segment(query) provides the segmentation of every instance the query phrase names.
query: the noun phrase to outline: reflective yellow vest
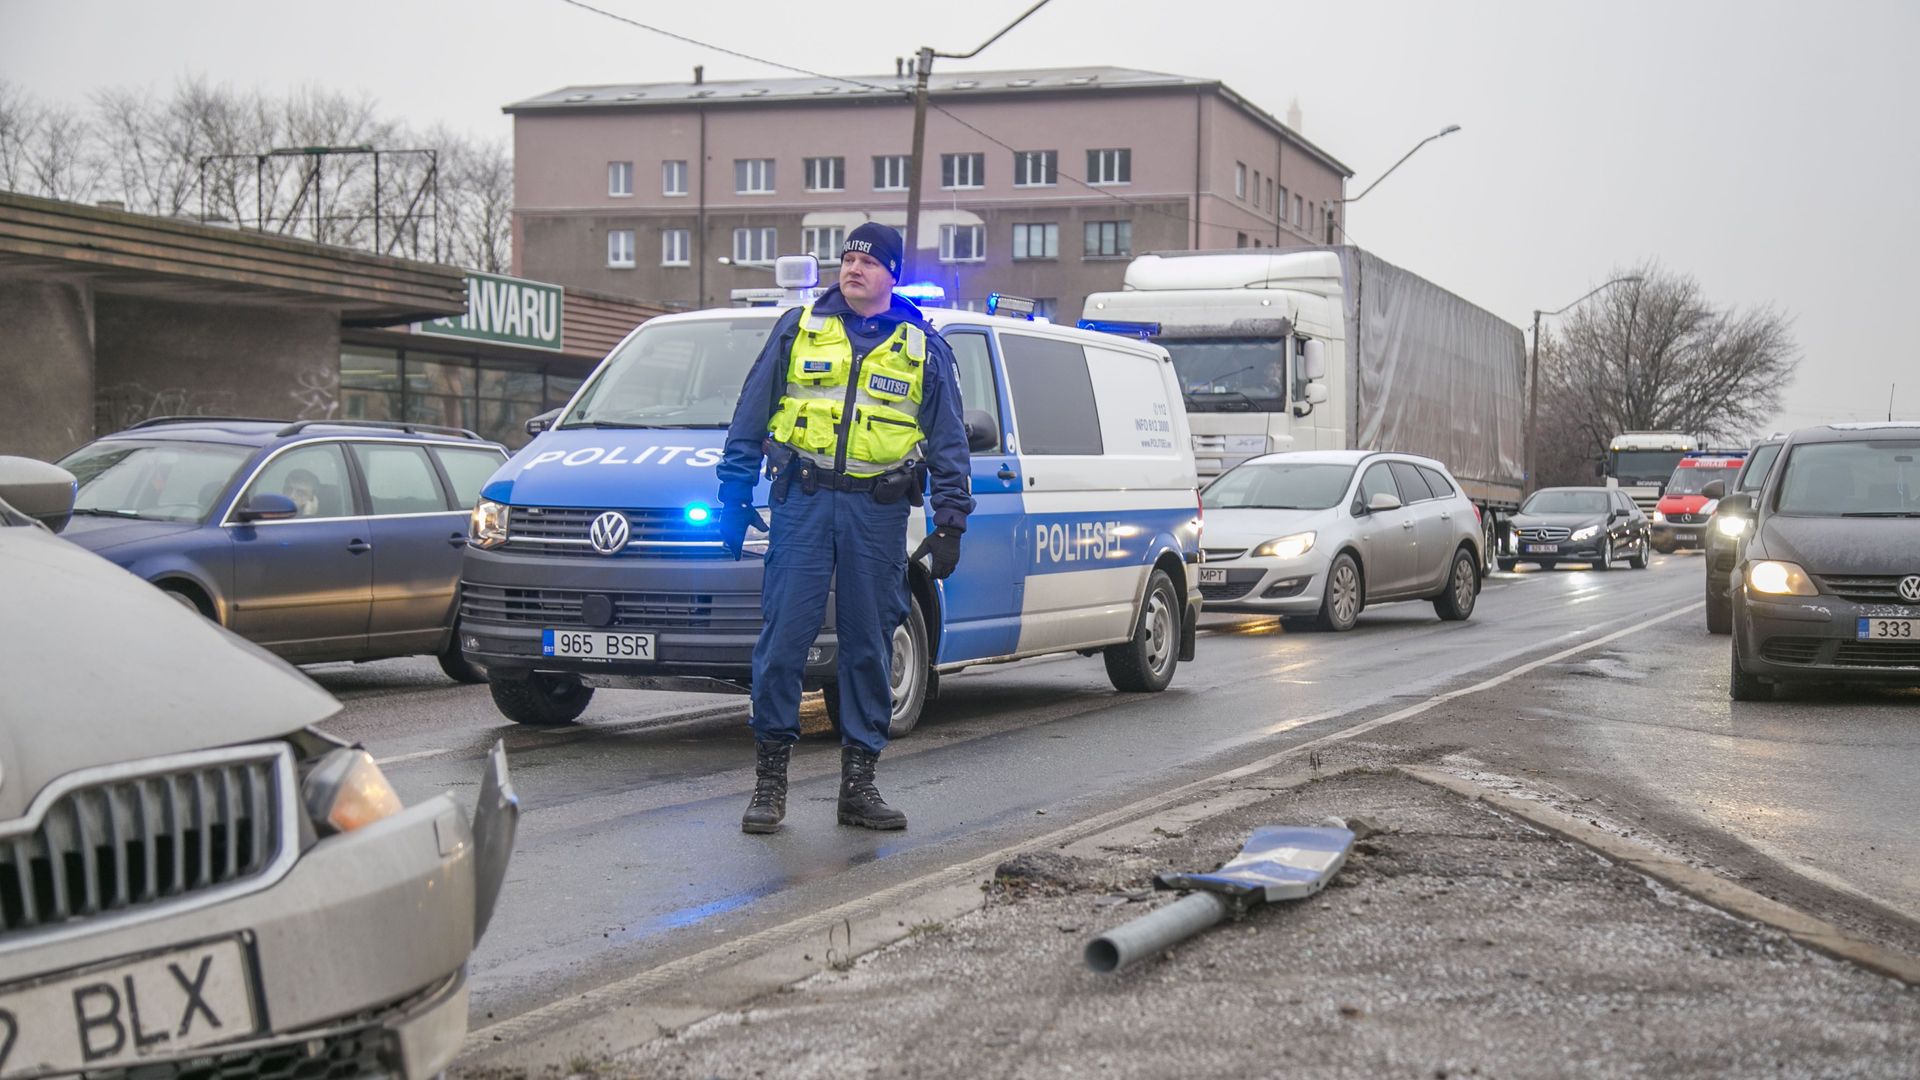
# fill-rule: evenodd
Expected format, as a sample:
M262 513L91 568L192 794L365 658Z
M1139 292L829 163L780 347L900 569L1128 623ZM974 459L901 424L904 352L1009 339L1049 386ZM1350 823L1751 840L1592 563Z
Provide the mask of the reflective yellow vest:
M786 389L768 425L773 438L819 464L861 477L882 474L908 458L925 436L918 423L927 353L926 332L903 321L889 338L857 361L841 318L815 314L811 303L803 311L790 354ZM835 457L844 448L844 467Z

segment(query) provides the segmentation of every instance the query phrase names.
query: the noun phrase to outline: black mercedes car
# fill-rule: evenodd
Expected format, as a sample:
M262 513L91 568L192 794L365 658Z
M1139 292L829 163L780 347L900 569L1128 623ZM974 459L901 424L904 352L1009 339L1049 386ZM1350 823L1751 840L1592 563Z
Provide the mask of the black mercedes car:
M1729 512L1717 507L1711 514L1705 533L1705 611L1708 630L1712 634L1728 634L1731 630L1730 577L1738 561L1740 544L1752 528L1751 512ZM1751 450L1729 489L1716 482L1708 484L1704 493L1718 505L1730 494L1756 494L1763 485L1786 438L1781 435L1760 442Z
M1800 430L1789 436L1759 495L1732 495L1722 501L1721 510L1749 513L1755 521L1732 578L1731 697L1737 701L1769 700L1775 685L1791 682L1865 682L1920 686L1920 422L1833 425Z
M1636 569L1647 568L1652 542L1650 522L1642 511L1618 489L1606 487L1562 487L1541 489L1530 496L1511 520L1511 549L1497 559L1501 570L1510 570L1520 562L1532 562L1548 570L1565 561L1586 563L1598 571L1612 570L1622 560Z

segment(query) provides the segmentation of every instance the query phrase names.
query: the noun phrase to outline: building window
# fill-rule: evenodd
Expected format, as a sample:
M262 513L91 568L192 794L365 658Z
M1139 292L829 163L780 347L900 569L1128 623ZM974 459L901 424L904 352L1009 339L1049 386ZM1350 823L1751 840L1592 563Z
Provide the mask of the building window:
M771 263L776 257L778 245L777 240L777 229L769 227L757 228L737 228L733 230L733 260L737 263Z
M1283 223L1287 221L1290 195L1287 188L1282 185L1278 189L1277 200L1274 204L1278 218Z
M1236 162L1234 176L1234 191L1235 197L1244 200L1246 196L1246 166L1242 163Z
M608 162L608 193L610 197L631 197L633 193L633 167L631 162Z
M737 194L770 194L774 192L774 159L758 158L756 159L736 159L734 163Z
M688 163L683 160L663 161L662 174L663 178L663 196L686 196L688 192Z
M1131 254L1131 221L1092 221L1085 224L1085 257L1110 257L1127 256Z
M1130 149L1099 149L1088 151L1088 181L1092 184L1125 184L1131 181Z
M842 191L845 187L845 159L841 157L804 158L806 189L810 191Z
M1295 226L1299 227L1304 225L1304 202L1302 197L1297 193L1294 197L1292 221Z
M635 266L635 246L634 231L630 229L614 229L607 232L607 265L612 268L631 268Z
M1252 181L1250 189L1250 196L1254 206L1258 207L1262 205L1260 201L1263 182L1261 173L1257 169L1252 172Z
M1274 209L1277 205L1274 200L1274 181L1271 177L1266 180L1266 206L1270 209Z
M835 225L834 227L808 227L803 230L803 243L806 251L824 262L838 262L844 245L846 229Z
M690 231L686 229L664 229L662 235L661 266L690 266Z
M910 157L906 155L888 155L873 157L874 175L874 190L879 191L907 191L910 168Z
M1057 151L1046 150L1042 151L1015 151L1013 155L1014 167L1014 187L1051 186L1057 184L1058 170Z
M1248 234L1244 232L1236 232L1236 248L1246 248L1248 245Z
M484 436L517 448L530 440L523 427L526 420L548 408L563 404L579 386L580 378L549 373L543 364L464 357L433 353L392 350L344 344L340 361L340 416L344 419L437 422L472 428ZM436 449L466 506L470 492L499 466L493 454L476 455L476 460L455 460L446 449Z
M1058 257L1059 225L1052 223L1038 224L1013 224L1012 257L1017 260L1032 259L1053 259Z
M984 246L985 225L942 225L940 236L940 259L944 262L982 261L985 257Z
M942 167L942 177L941 188L946 189L976 189L984 186L984 153L965 153L961 154L943 154L941 159Z

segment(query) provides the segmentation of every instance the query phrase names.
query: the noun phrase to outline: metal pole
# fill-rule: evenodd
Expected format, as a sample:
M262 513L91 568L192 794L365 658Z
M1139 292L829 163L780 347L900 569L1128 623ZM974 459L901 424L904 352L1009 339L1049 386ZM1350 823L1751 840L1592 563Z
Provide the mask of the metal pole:
M1530 494L1538 488L1536 473L1537 461L1537 423L1539 368L1538 359L1542 312L1536 308L1533 313L1533 336L1529 367L1529 398L1525 453L1525 481L1523 488L1525 494Z
M924 154L926 107L929 75L934 52L930 47L922 47L916 57L916 83L914 93L914 112L909 177L908 207L905 235L905 250L902 257L901 278L907 281L915 280L912 269L916 257L921 196L922 161Z
M374 180L374 203L373 210L374 242L373 246L376 253L382 253L381 246L381 174L380 162L381 156L380 151L374 151L373 156Z

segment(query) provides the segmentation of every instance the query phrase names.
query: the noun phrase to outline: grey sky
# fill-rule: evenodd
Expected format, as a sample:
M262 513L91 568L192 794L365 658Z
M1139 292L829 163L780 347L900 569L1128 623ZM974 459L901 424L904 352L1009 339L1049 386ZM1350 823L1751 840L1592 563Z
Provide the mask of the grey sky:
M1920 284L1920 147L1905 115L1920 98L1920 70L1908 53L1920 34L1920 4L1908 2L1684 2L1672 0L1295 3L1287 0L1057 0L976 60L952 69L1109 64L1220 78L1278 116L1299 99L1305 134L1356 170L1356 193L1418 140L1452 122L1464 130L1430 145L1348 213L1354 239L1523 326L1534 308L1559 308L1620 267L1648 257L1695 276L1718 304L1772 304L1792 314L1805 359L1782 425L1885 416L1890 382L1899 381L1895 415L1920 418L1920 353L1902 316ZM392 116L507 136L499 105L570 83L677 80L701 62L712 79L777 75L774 70L639 31L549 0L330 0L322 4L232 0L0 0L0 74L43 98L74 102L109 84L165 87L189 71L238 86L282 91L301 82L370 92ZM1031 0L863 7L880 15L866 28L850 26L841 6L736 0L704 4L598 0L598 5L734 48L836 75L884 72L922 43L950 51L970 50Z

